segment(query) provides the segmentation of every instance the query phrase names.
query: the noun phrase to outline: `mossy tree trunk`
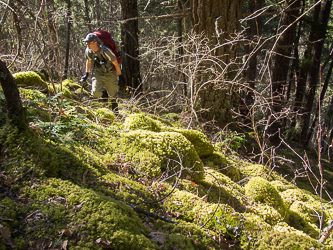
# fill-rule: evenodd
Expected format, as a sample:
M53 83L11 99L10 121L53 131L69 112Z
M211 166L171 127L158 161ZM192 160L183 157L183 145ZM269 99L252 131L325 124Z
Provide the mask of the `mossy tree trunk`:
M8 117L10 122L11 122L19 128L23 130L28 128L26 118L26 113L24 108L23 107L18 88L16 84L15 80L12 75L7 68L5 63L0 60L0 82L6 99L8 110Z
M203 119L213 120L213 119L220 123L228 123L233 120L232 111L233 107L237 106L239 102L239 98L234 85L226 82L234 77L233 71L234 67L232 66L238 50L238 46L237 42L230 44L224 44L228 41L233 40L233 35L240 29L239 21L241 17L241 0L222 0L218 1L214 0L192 0L191 5L191 26L195 34L204 35L208 41L208 46L212 49L209 55L217 61L210 63L208 59L204 67L213 69L209 73L197 72L195 79L195 88L198 92L198 101L196 104L196 110L206 110L201 113ZM226 73L221 72L226 69Z

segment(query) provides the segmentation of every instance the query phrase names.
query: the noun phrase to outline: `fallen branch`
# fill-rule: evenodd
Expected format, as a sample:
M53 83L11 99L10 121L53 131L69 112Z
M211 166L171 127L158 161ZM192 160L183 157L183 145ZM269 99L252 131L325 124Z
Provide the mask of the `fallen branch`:
M134 206L136 205L131 204L130 206L136 211L146 215L153 218L162 220L166 222L177 224L180 222L176 222L168 219L163 216L160 216L149 212L136 207Z
M329 226L326 227L323 231L319 240L317 241L320 243L324 243L325 241L328 237L332 231L333 229L333 220L331 221L330 222Z

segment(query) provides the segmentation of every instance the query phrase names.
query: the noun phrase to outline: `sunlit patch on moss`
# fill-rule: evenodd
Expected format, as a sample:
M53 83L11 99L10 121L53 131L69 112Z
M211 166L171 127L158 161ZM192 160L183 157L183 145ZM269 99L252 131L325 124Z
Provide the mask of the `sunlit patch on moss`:
M160 158L156 155L153 153L149 151L142 151L135 153L132 159L133 162L135 167L139 173L141 172L151 177L157 177L161 175L162 174L161 165L162 167L162 162Z
M46 82L36 73L32 71L28 71L26 72L21 72L13 74L13 76L15 80L17 85L21 87L25 86L30 87L34 87L39 88L44 91L47 90L48 86Z
M100 108L96 110L96 114L99 119L103 122L111 123L115 118L115 114L113 112L106 108Z
M283 192L289 189L295 189L296 187L296 186L283 179L279 180L271 181L271 184L276 188L278 192Z
M275 209L272 207L265 204L262 204L260 203L252 206L251 212L258 215L259 216L267 223L271 225L274 225L278 223L278 222L282 222L284 219L280 213Z
M245 189L245 194L252 200L256 202L264 203L265 204L271 206L275 209L284 217L286 214L286 208L284 203L280 195L274 187L274 186L264 179L260 177L255 177L250 179L250 181L246 184Z
M203 165L194 147L185 137L178 133L172 132L164 132L156 133L148 131L140 130L139 130L121 134L120 142L122 150L127 151L129 155L133 155L139 151L146 150L150 151L156 155L161 158L163 171L168 171L172 170L173 166L179 166L180 162L185 168L189 168L193 171L203 171ZM195 173L189 172L188 174L192 175L196 179L202 178L203 174L199 172L200 173ZM187 171L184 171L184 175Z
M298 249L300 250L314 248L322 249L323 244L320 244L314 239L310 237L306 234L289 226L285 223L282 222L277 224L271 231L266 233L258 245L256 249L264 250L269 249L275 250L286 249Z
M124 126L126 129L133 130L137 130L139 129L144 130L148 130L156 132L159 132L160 130L160 122L158 122L155 120L149 117L145 114L143 113L139 113L141 114L132 114L125 118Z
M266 166L258 164L247 164L249 163L242 165L241 172L245 175L255 177L260 177L270 180L268 181L280 180L281 178L276 172L272 171L269 170Z

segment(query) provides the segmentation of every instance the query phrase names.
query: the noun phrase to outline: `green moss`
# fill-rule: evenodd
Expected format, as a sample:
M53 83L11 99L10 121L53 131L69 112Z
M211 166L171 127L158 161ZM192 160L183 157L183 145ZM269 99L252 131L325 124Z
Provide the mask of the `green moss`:
M267 223L271 225L274 225L278 223L283 221L284 219L280 213L274 208L268 205L259 203L253 206L250 211L259 216Z
M313 247L317 249L322 249L323 245L319 243L314 239L310 237L306 234L293 228L289 226L285 223L279 223L270 231L265 233L264 236L258 245L256 249L264 250L269 249L275 250L288 249L293 249L298 250L309 249Z
M161 159L156 155L153 153L149 151L141 151L133 155L132 160L136 169L140 172L146 174L151 177L157 177L161 175L162 173L161 169L162 163Z
M319 229L320 223L319 217L324 216L322 219L323 225L327 224L329 217L329 212L327 208L324 204L322 205L319 198L313 195L308 191L297 188L293 189L287 190L281 193L281 195L285 202L289 207L290 210L296 213L303 219L307 222L316 225Z
M218 203L219 201L224 204L228 204L240 211L244 210L243 203L244 205L244 188L232 181L229 177L222 174L215 170L206 168L205 173L204 180L198 182L198 188L197 193L198 191L199 196L203 196L207 195L207 201L210 202Z
M243 165L241 169L241 173L246 176L259 177L266 178L264 179L269 179L269 181L280 180L281 178L276 172L272 171L271 171L265 166L258 164L249 164L247 163Z
M32 71L34 72L40 76L42 80L46 82L47 80L45 74L44 74L41 72L37 70Z
M160 123L153 119L149 117L145 114L141 113L137 114L132 114L125 118L124 127L127 129L132 130L136 130L140 129L143 130L147 130L151 131L158 132L161 130L160 127Z
M178 133L172 132L164 132L156 133L148 131L140 130L139 130L121 134L120 142L121 146L121 150L128 152L129 155L133 155L140 151L150 151L159 157L162 162L163 171L169 171L175 166L179 166L180 161L185 168L189 168L193 171L203 171L203 165L194 147L185 137ZM201 172L197 173L193 173L188 171L184 171L184 174L188 173L193 176L197 180L202 178L203 174Z
M200 157L205 156L212 154L214 149L212 145L206 136L202 133L196 130L177 129L169 126L165 126L166 122L156 116L143 114L133 114L128 116L125 120L124 127L130 130L135 130L139 129L143 130L147 130L155 132L176 132L181 134L194 145L194 147Z
M202 230L198 226L189 224L180 223L170 228L169 232L166 236L166 243L164 249L187 249L191 250L198 249L205 249L209 250L218 249L217 243Z
M212 154L214 150L213 146L206 136L202 133L196 130L178 129L169 129L169 131L172 131L177 132L181 134L189 140L194 146L199 156L199 157L208 156ZM168 128L164 128L162 129L168 131Z
M289 189L295 189L296 187L296 186L287 181L283 179L279 180L271 181L271 184L276 188L278 192L283 192Z
M56 223L56 227L51 234L55 235L63 229L68 228L72 231L75 236L76 240L69 242L69 247L87 247L90 249L100 249L94 242L99 238L104 238L119 249L154 249L158 247L147 238L148 232L134 211L128 206L118 201L85 188L80 187L68 181L64 181L57 179L50 179L46 182L33 190L27 190L26 193L31 199L46 200L56 200L57 197L63 197L67 202L70 209L68 209L63 205L56 203L56 210L61 211L62 216L57 218L52 215L50 219Z
M43 90L47 90L48 88L48 86L46 82L36 73L32 71L29 71L25 72L21 72L13 74L13 76L15 80L17 85L21 86L34 87L39 88Z
M226 167L227 167L227 163L228 164L225 156L223 153L216 151L213 152L213 153L208 156L202 158L203 161L205 166L216 169L221 170Z
M106 122L111 123L115 118L115 114L113 112L106 108L100 108L96 110L96 114L99 119L103 122Z
M55 84L56 90L57 88L58 93L61 92L63 92L63 96L70 99L78 99L78 96L74 93L71 92L69 88L68 89L69 84L65 85ZM52 89L50 85L50 91L53 92L53 87Z
M19 89L21 96L22 100L23 99L27 98L25 99L40 101L47 97L47 96L38 90L30 89L19 88Z
M271 183L266 180L260 177L255 177L250 179L250 181L246 184L245 189L245 193L252 201L263 203L272 207L278 211L283 217L286 215L286 208L284 203L280 195Z
M281 196L284 200L286 205L290 206L293 202L294 201L310 202L314 202L315 200L311 193L305 190L299 189L300 188L297 188L293 189L289 189L281 193Z

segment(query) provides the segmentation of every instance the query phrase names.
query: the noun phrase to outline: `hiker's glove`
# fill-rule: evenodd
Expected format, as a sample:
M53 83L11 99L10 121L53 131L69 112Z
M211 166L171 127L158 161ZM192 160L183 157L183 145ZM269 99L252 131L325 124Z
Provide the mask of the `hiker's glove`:
M86 72L84 76L83 75L79 81L81 83L85 82L87 79L89 75L89 72Z

